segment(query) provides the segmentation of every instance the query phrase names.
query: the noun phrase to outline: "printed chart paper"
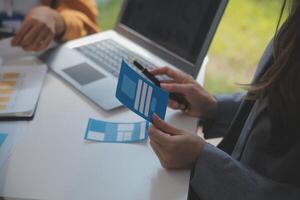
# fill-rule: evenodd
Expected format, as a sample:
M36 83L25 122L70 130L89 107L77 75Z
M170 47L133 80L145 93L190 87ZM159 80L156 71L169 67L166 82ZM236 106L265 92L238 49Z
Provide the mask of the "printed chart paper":
M117 87L116 96L118 100L131 110L148 121L152 121L152 116L155 112L163 120L165 117L169 96L169 94L158 87L131 68L124 60L122 64Z
M14 60L6 63L0 69L0 116L9 116L22 115L22 116L26 114L31 115L30 113L34 111L43 85L43 83L47 73L47 66L34 58L29 57L27 58L19 58Z
M145 121L144 122L130 123L116 123L108 122L92 119L90 119L88 125L85 135L86 140L102 142L111 143L123 143L138 142L145 141L148 137L148 133L149 123Z

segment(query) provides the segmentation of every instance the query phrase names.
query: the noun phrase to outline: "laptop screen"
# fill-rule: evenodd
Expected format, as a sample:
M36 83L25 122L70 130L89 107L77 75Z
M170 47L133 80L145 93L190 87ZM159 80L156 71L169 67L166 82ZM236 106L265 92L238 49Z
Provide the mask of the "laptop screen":
M196 63L199 54L209 32L218 9L222 0L129 0L121 20L122 24L139 33L153 42L174 53L191 63Z

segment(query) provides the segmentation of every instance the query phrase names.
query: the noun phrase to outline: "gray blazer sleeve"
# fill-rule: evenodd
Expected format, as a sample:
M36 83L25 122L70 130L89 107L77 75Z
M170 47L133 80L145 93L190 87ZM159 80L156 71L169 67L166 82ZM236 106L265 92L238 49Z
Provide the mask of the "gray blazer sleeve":
M236 94L226 95L215 96L217 100L218 104L218 107L217 112L215 116L217 117L212 120L204 121L203 126L203 130L204 136L206 139L211 138L222 137L224 136L232 121L242 101L245 94L237 93Z
M195 170L194 175L191 180L191 185L201 200L244 200L267 200L265 199L280 200L284 199L293 200L300 200L300 188L296 187L296 186L279 183L262 176L234 159L224 152L209 144L206 144L195 166Z

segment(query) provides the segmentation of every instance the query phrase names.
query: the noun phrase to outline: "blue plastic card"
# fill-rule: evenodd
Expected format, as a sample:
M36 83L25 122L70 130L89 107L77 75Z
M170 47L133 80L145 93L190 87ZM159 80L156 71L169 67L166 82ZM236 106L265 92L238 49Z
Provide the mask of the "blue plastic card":
M152 116L155 112L163 120L165 117L169 96L169 94L158 87L151 82L135 71L123 60L121 67L118 83L116 94L116 96L120 102L134 112L148 121L152 121Z
M2 146L6 139L8 135L9 134L4 134L0 133L0 148Z
M90 119L88 125L85 135L86 140L102 142L111 143L123 143L138 142L147 140L148 136L148 134L149 122L143 121L145 122L129 123L115 123L100 121L101 120Z

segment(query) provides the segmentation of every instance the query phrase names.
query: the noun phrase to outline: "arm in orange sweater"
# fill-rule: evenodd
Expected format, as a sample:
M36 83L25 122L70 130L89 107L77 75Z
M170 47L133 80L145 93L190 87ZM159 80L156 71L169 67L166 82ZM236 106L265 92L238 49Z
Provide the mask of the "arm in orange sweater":
M97 6L94 0L57 0L56 10L63 16L65 23L65 31L62 37L62 40L65 41L74 39L91 34L98 32L99 28L96 23L98 12ZM52 0L46 0L43 2L47 5L51 5Z

